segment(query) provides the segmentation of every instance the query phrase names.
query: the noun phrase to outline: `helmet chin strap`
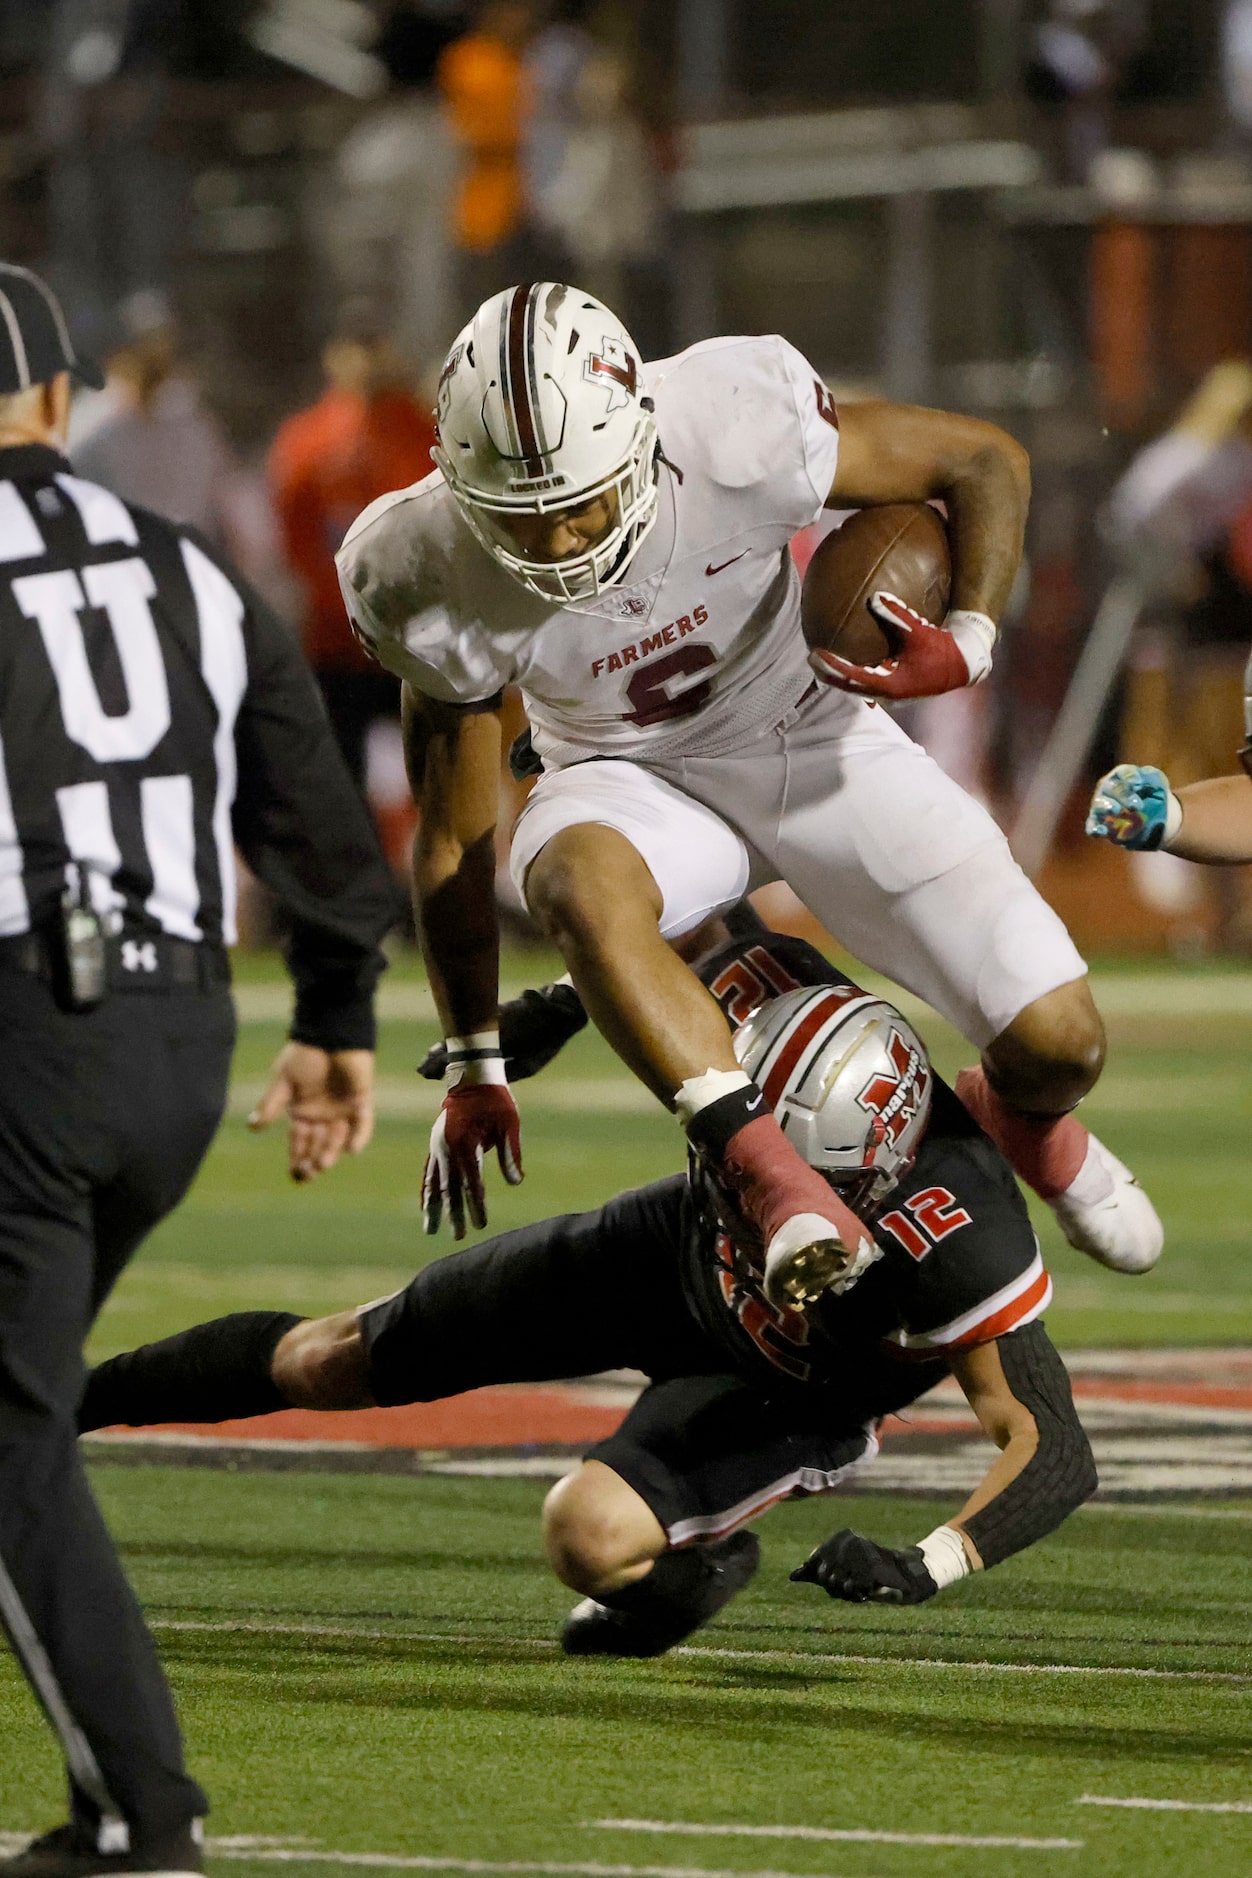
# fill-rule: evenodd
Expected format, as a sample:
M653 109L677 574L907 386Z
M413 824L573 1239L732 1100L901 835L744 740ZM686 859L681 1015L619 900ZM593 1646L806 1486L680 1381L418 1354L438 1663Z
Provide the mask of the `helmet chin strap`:
M665 455L662 443L658 437L654 453L654 465L663 464L675 477L680 486L684 483L684 472ZM640 399L640 407L652 414L655 414L655 402L649 395Z
M681 487L684 480L684 474L680 467L674 464L665 454L662 446L658 439L655 455L655 460L658 465L664 465L676 479Z

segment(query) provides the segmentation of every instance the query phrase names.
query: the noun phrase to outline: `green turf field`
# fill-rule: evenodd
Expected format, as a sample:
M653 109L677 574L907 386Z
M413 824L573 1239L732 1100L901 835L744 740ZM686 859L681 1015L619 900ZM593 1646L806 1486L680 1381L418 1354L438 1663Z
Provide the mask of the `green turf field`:
M95 1480L169 1664L196 1768L213 1794L216 1872L420 1869L560 1873L570 1878L1026 1878L1249 1877L1252 1855L1252 1505L1085 1509L1048 1543L916 1611L856 1610L787 1583L787 1570L843 1518L889 1543L909 1543L953 1508L884 1496L785 1506L761 1525L767 1564L756 1584L693 1649L648 1666L563 1661L553 1643L569 1597L546 1571L538 1540L539 1482L96 1467ZM319 1313L380 1294L445 1245L422 1238L417 1193L426 1129L440 1097L411 1068L435 1028L425 987L412 964L391 975L381 1063L382 1121L374 1148L309 1190L286 1184L281 1138L251 1139L242 1120L281 1037L284 996L272 965L247 965L233 1112L190 1199L124 1278L94 1340L98 1354L231 1308L269 1303ZM1252 1332L1250 1243L1252 979L1246 972L1105 969L1097 988L1111 1025L1111 1066L1089 1113L1111 1145L1140 1170L1166 1217L1170 1247L1159 1271L1139 1281L1107 1275L1061 1246L1043 1209L1039 1227L1059 1286L1049 1325L1061 1346L1246 1342ZM521 1092L528 1178L518 1191L491 1184L493 1225L583 1205L680 1164L679 1135L593 1037L583 1035L556 1068ZM45 1827L61 1814L57 1756L10 1661L0 1656L0 1833ZM801 1829L800 1835L626 1830L602 1822ZM967 1047L931 1019L922 1025L945 1072L969 1059ZM1086 1804L1083 1798L1164 1800L1236 1811L1153 1810ZM551 974L550 960L512 958L512 984Z
M1050 1542L914 1611L857 1610L787 1582L786 1573L832 1525L830 1502L789 1505L762 1522L766 1566L751 1589L691 1649L650 1665L562 1660L552 1641L570 1597L545 1573L537 1538L540 1486L532 1482L221 1474L150 1468L97 1468L95 1481L159 1638L185 1719L193 1763L214 1796L213 1834L268 1836L288 1858L305 1850L609 1872L769 1873L805 1878L1028 1878L1154 1878L1192 1872L1239 1878L1252 1871L1252 1814L1142 1811L1079 1804L1083 1797L1252 1802L1251 1507L1219 1517L1085 1510ZM10 1663L0 1660L0 1829L43 1826L62 1804L53 1750ZM595 1825L605 1820L1078 1842L1025 1847L633 1832ZM847 1514L882 1540L906 1544L951 1510L942 1505L857 1497ZM218 1859L214 1869L262 1877L275 1863ZM1100 1673L1050 1673L1059 1664Z
M315 1314L349 1306L394 1287L449 1243L422 1236L418 1192L426 1136L440 1093L413 1075L413 1066L438 1029L418 967L402 962L389 976L380 1056L382 1121L369 1154L339 1168L312 1189L293 1189L284 1178L281 1140L249 1137L242 1119L282 1038L285 995L276 967L261 960L244 967L237 1100L202 1175L184 1208L156 1234L104 1313L93 1349L104 1354L227 1309L268 1304ZM1252 1156L1252 972L1219 968L1186 972L1165 967L1150 971L1104 968L1095 979L1110 1031L1109 1069L1084 1111L1111 1146L1139 1171L1166 1220L1169 1250L1154 1274L1130 1280L1107 1273L1064 1246L1046 1209L1038 1206L1040 1236L1058 1287L1049 1325L1061 1347L1230 1343L1252 1340L1252 1264L1248 1218ZM681 1166L680 1134L594 1034L583 1033L551 1069L519 1091L527 1179L512 1191L496 1176L488 1189L493 1228L596 1204L611 1193ZM972 1055L962 1040L927 1013L921 1026L941 1069L950 1074ZM520 952L506 962L513 988L554 974L553 959Z

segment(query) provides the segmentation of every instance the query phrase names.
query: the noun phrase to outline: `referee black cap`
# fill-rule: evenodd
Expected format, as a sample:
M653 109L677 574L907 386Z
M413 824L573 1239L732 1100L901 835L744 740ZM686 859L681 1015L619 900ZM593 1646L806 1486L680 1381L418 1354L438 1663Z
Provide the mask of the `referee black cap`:
M49 286L34 273L16 265L0 262L0 395L12 394L49 382L65 370L92 389L102 388L105 379L97 363L75 352L61 306Z

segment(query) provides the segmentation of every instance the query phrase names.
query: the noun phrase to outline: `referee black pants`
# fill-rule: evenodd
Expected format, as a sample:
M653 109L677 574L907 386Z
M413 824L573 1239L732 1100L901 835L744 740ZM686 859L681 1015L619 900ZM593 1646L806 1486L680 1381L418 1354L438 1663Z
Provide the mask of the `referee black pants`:
M116 992L90 1015L63 1015L43 980L0 968L0 1558L8 1600L6 1626L26 1673L54 1719L57 1696L91 1750L113 1807L130 1825L132 1843L141 1846L207 1810L205 1796L185 1772L177 1720L155 1649L88 1484L78 1453L75 1420L84 1379L82 1344L100 1306L137 1246L183 1196L211 1141L223 1110L234 1034L233 1005L227 987ZM75 1816L94 1825L102 1809L70 1772ZM25 1619L47 1659L25 1638Z

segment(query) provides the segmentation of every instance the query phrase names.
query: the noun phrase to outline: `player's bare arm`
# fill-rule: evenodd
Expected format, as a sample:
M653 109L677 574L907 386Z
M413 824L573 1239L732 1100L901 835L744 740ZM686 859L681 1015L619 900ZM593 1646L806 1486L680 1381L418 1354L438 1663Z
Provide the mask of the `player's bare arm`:
M1152 766L1121 764L1101 778L1094 792L1086 826L1088 834L1134 851L1163 849L1193 862L1210 865L1237 865L1252 862L1252 775L1232 775L1204 780L1174 792L1165 773Z
M1179 833L1169 850L1190 861L1218 865L1238 865L1252 862L1252 778L1239 775L1210 779L1185 787L1177 793L1182 815Z
M792 1576L795 1581L816 1583L834 1597L845 1601L920 1604L973 1571L988 1569L1049 1534L1096 1490L1097 1478L1089 1443L1075 1412L1067 1372L1038 1320L1007 1336L953 1356L952 1368L981 1425L1001 1452L958 1514L911 1547L893 1550L845 1528L823 1543Z
M1038 1423L1030 1407L1016 1396L1005 1377L998 1341L963 1352L953 1360L952 1369L982 1428L1000 1452L951 1524L961 1535L973 1569L983 1569L983 1561L965 1525L1022 1475L1038 1453L1040 1437Z
M451 1086L434 1129L422 1186L426 1231L437 1231L446 1200L454 1237L464 1236L466 1213L478 1228L487 1224L482 1165L485 1152L495 1148L505 1180L514 1185L522 1178L519 1121L504 1072L497 1025L499 940L494 891L501 725L496 705L454 707L421 696L405 685L402 706L406 761L421 821L414 849L414 890L418 929L436 1006L444 1026Z
M413 855L415 912L433 997L447 1036L462 1036L495 1026L498 997L499 934L495 913L495 837L502 735L499 711L442 704L403 686L402 719L408 780L421 817Z
M879 401L841 405L839 462L826 506L842 509L900 502L942 500L947 511L953 558L952 611L976 611L997 622L1009 596L1021 555L1030 494L1030 471L1028 454L1010 435L990 423L957 414Z
M1029 459L1015 440L991 424L959 415L874 400L844 407L840 420L840 450L827 506L842 508L943 500L947 511L953 563L951 602L943 620L925 618L897 594L885 590L871 595L868 604L892 651L876 665L859 665L832 649L814 647L808 662L818 678L835 688L863 696L895 701L939 694L983 680L990 670L999 617L1010 593L1022 549L1030 488Z

